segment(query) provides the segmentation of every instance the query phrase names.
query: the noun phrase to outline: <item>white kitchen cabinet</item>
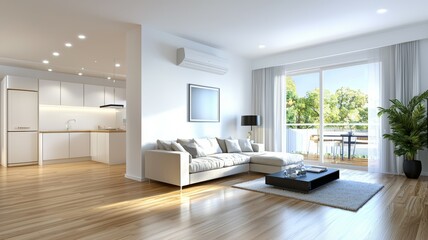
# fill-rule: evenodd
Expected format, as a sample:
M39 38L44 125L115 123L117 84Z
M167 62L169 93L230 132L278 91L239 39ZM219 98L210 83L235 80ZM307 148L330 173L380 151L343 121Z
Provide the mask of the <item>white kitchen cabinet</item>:
M97 133L91 133L91 156L93 161L101 162L108 164L120 164L126 162L126 132L119 132L103 133L99 132Z
M98 133L97 151L97 158L99 162L107 163L109 162L108 153L108 133Z
M44 105L60 105L61 103L61 82L59 81L45 80L39 80L39 104Z
M39 88L37 79L33 78L22 77L16 76L11 76L9 75L5 77L6 84L6 88L9 89L27 90L32 91L38 91Z
M9 132L8 135L8 165L18 164L25 163L33 163L31 162L37 163L38 159L38 136L37 132Z
M37 131L38 127L38 92L15 90L8 90L7 92L8 98L7 105L8 131Z
M105 101L104 101L106 105L109 104L113 104L115 103L114 98L115 100L115 88L113 87L105 87Z
M98 161L98 145L97 147L98 141L98 133L94 132L91 132L90 135L90 155L92 160L94 161Z
M125 88L115 88L115 96L114 103L117 104L123 104L125 107L126 103L126 93Z
M42 157L44 161L47 160L64 159L69 158L70 154L69 147L69 133L45 133L47 134L43 134L43 147L42 145L43 152Z
M72 106L83 106L84 97L83 96L83 84L78 83L62 82L61 83L61 105Z
M104 86L90 85L85 84L84 87L84 106L93 107L98 107L102 105L104 105Z
M70 143L69 148L69 158L73 158L86 157L90 156L90 134L89 132L85 133L69 133L69 139Z

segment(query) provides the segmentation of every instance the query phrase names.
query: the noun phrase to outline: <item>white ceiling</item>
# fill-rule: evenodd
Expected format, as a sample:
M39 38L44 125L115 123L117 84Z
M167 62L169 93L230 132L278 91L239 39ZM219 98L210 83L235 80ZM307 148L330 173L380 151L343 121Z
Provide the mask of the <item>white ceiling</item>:
M126 75L126 32L136 24L145 25L237 54L252 59L290 50L352 37L421 22L428 21L428 0L361 0L357 1L331 0L179 0L0 0L0 64L25 67L45 70L50 67L56 71L76 74L81 71L85 75L103 77L115 75L117 79L124 79ZM376 14L378 8L387 8L388 12L382 15ZM77 39L79 33L87 34L87 39L82 41ZM113 68L114 60L122 64L121 68ZM68 41L75 45L68 49L63 46ZM61 54L58 58L52 56L52 51L57 51ZM47 66L40 62L47 58L51 63ZM267 45L266 49L258 49L259 44Z

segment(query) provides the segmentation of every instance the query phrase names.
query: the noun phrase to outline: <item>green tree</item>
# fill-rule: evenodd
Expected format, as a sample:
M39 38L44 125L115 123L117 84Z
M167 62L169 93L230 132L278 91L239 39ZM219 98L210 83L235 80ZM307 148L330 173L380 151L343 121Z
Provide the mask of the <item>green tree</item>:
M327 123L345 123L349 125L341 128L343 129L349 129L352 123L368 123L368 109L367 104L368 100L368 96L359 90L354 90L346 87L342 87L333 94L327 90L324 91L324 109L323 107L324 121ZM288 124L311 123L316 124L320 122L320 114L319 110L320 102L320 92L318 88L308 92L304 97L300 97L297 95L296 86L292 77L288 76L286 80L287 94L286 106L287 122ZM292 128L310 128L313 126L292 126ZM368 129L364 126L357 126L356 129Z

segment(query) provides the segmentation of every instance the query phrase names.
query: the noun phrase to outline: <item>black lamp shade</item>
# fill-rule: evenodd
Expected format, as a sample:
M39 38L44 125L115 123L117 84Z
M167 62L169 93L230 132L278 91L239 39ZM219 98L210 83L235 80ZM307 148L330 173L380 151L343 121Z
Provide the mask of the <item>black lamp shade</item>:
M241 126L259 126L260 124L260 116L258 115L244 115L242 116L241 117Z

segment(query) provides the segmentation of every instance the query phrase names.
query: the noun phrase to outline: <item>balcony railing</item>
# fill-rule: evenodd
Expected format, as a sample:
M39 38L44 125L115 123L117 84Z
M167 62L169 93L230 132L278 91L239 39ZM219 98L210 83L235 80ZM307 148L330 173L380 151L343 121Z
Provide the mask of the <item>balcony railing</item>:
M368 131L368 123L354 123L350 124L346 123L334 123L330 124L324 124L323 134L324 136L324 140L321 145L321 140L319 128L320 124L286 124L286 142L287 152L304 154L306 159L315 160L320 160L321 146L323 147L322 151L324 156L324 161L329 162L350 162L358 162L357 165L367 165L368 153L368 139L367 135ZM353 135L349 138L343 136L349 134L351 131Z

